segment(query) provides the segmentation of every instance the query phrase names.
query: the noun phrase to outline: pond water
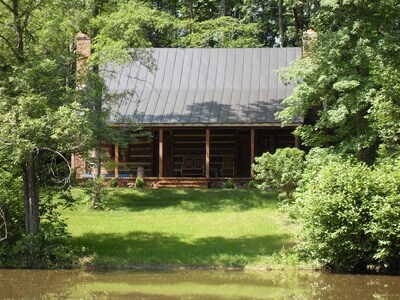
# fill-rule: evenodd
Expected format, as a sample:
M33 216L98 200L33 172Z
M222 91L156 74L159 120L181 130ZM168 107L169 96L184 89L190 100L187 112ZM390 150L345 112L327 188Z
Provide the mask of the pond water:
M288 271L282 272L210 271L196 270L184 271L130 272L126 271L112 272L55 271L0 270L0 298L29 299L35 298L46 299L209 299L400 299L400 277L390 276L339 275L314 272L304 272Z

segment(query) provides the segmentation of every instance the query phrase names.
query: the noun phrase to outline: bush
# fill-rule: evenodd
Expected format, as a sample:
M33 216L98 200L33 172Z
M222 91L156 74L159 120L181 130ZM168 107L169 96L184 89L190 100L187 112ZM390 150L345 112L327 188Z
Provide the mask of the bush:
M107 207L108 193L104 187L104 179L102 178L97 178L96 180L92 180L92 179L87 180L84 186L85 199L86 201L91 203L91 208L95 210L105 210Z
M367 166L353 163L344 160L339 163L333 162L321 167L319 171L299 188L299 192L295 196L300 218L303 224L304 248L311 257L317 259L327 267L349 272L354 271L366 271L364 267L371 261L371 247L365 226L369 223L368 207L367 203L371 197L367 191L372 191L367 188L370 184L370 171Z
M315 152L307 156L307 167L298 189L294 195L299 219L303 225L301 250L310 257L318 260L324 265L333 270L344 272L367 272L373 270L383 270L387 272L399 272L400 234L400 200L398 195L400 188L400 163L373 168L362 163L330 154L317 158Z
M390 271L400 273L400 194L400 160L391 160L386 163L377 167L374 172L374 185L377 192L372 199L370 207L370 214L372 218L368 228L368 232L375 244L376 248L374 252L374 260L379 267Z
M137 177L135 181L135 187L138 188L143 188L145 184L143 179L141 177Z
M235 185L234 186L234 181L232 179L228 179L225 183L224 187L228 189L234 189Z
M58 207L72 204L69 191L61 191L58 189L42 188L40 192L40 231L36 237L26 235L24 227L24 216L23 197L20 186L18 186L21 182L20 178L14 178L8 184L7 190L5 189L0 178L0 201L2 209L5 213L6 218L8 235L0 243L0 268L71 268L76 266L78 259L77 251L70 243L70 236L67 231L67 226L62 219ZM2 196L9 193L11 187L14 196L10 193L8 199L4 200ZM3 231L0 236L4 238ZM0 174L5 175L3 171Z
M109 183L109 187L114 188L118 187L118 180L115 178L111 178Z
M257 187L263 190L276 190L281 192L281 198L291 199L298 182L301 179L304 166L303 156L304 158L304 152L296 148L286 148L282 149L277 149L276 153L274 154L267 152L261 156L255 158L255 163L251 166L256 174L255 179L262 181Z
M248 188L253 189L257 188L258 183L256 183L258 182L254 180L250 180L248 184Z

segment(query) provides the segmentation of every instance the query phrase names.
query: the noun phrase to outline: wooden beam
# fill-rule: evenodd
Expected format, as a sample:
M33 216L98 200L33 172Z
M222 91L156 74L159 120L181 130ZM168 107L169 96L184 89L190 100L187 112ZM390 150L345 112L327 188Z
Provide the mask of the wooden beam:
M159 177L163 177L163 141L163 129L160 129L159 132Z
M254 163L255 153L255 129L253 128L251 128L250 133L250 138L251 156L251 160L250 161L252 165ZM254 176L254 172L252 168L251 169L251 174L252 178Z
M295 147L299 149L300 149L300 138L297 136L295 136Z
M71 154L71 169L74 169L75 167L75 154Z
M251 127L258 128L282 128L282 124L278 122L276 123L210 123L206 124L202 123L178 123L174 124L168 123L156 123L142 124L146 128L158 128L162 127L166 129L167 128L194 128L192 127L203 128L207 127L214 128L222 128L220 127L229 128L247 128ZM285 128L296 127L303 125L303 123L292 123L285 125ZM115 123L110 125L113 127L126 127L126 123Z
M117 178L119 177L119 147L116 143L115 147L115 151L114 149L115 153L115 173L114 177Z
M206 175L205 173L207 179L208 178L210 177L210 129L208 128L206 128Z

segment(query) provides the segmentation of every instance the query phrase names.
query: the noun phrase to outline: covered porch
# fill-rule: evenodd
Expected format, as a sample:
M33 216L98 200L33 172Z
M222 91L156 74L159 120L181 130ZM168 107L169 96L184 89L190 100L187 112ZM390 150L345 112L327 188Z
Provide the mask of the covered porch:
M267 151L273 153L277 148L292 147L299 147L299 141L292 135L293 127L284 128L278 127L208 127L204 128L196 127L182 128L170 127L147 129L152 133L152 138L132 143L122 150L118 145L103 144L103 152L107 153L113 163L108 165L113 167L103 167L102 171L103 177L128 178L134 178L138 176L145 178L204 178L208 179L229 178L252 178L251 165L256 157Z

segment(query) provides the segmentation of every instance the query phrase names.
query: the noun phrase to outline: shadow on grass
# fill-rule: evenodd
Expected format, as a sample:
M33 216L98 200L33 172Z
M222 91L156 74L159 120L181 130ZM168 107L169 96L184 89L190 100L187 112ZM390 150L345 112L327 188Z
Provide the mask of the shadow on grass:
M242 211L254 208L267 207L275 207L277 203L277 194L254 190L238 190L216 189L161 189L157 190L145 189L109 189L110 200L108 205L110 209L115 209L122 208L137 211L174 207L189 211L194 211L209 212L225 210Z
M73 239L75 244L85 247L96 254L91 264L95 266L121 267L126 266L164 266L168 265L181 266L194 266L215 267L219 266L230 267L242 267L251 262L256 258L263 255L270 255L281 249L289 239L289 235L268 235L256 237L242 237L234 239L228 239L220 237L216 237L204 238L189 242L183 240L183 236L169 235L160 232L150 233L139 231L134 231L125 235L117 234L102 234L88 233L81 237Z

